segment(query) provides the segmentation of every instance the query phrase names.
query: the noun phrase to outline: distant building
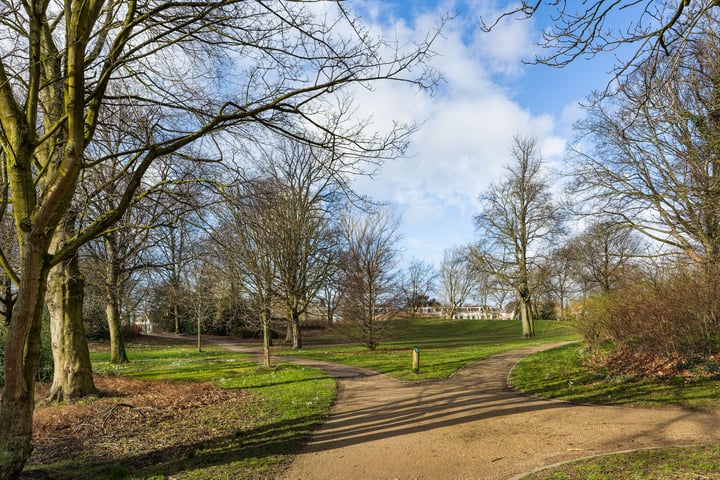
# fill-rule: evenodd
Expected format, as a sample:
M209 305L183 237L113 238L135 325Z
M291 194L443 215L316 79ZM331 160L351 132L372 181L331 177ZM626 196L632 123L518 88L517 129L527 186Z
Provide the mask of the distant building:
M140 316L133 319L131 323L140 331L140 333L148 335L153 333L153 325L147 312L146 312Z
M513 318L513 313L504 311L496 307L473 305L461 306L456 309L454 318L459 319L492 319L507 320ZM440 306L428 306L419 308L418 313L423 316L434 317L445 317L448 313L448 308Z

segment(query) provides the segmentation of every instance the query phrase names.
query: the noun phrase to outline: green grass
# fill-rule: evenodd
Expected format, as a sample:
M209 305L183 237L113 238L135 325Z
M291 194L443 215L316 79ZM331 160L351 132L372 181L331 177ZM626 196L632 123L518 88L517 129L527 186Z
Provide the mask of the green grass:
M167 452L138 452L132 441L123 443L130 456L106 459L104 451L92 452L42 466L30 465L28 472L42 478L115 478L127 480L136 478L233 479L273 478L311 432L328 413L334 397L334 382L318 370L286 364L270 369L259 368L249 357L210 347L200 354L192 347L163 347L134 345L129 352L132 363L119 366L109 365L107 352L93 352L94 371L110 375L126 375L150 381L209 382L226 389L239 389L247 394L240 410L221 405L200 412L201 416L161 428L147 429L159 446L167 445L177 437L185 435L182 445ZM537 337L530 339L520 339L520 325L513 321L443 320L414 319L394 321L379 348L372 352L361 346L348 344L337 331L307 337L301 352L278 347L275 354L294 355L366 367L405 380L417 381L446 377L466 364L496 353L535 344L578 339L571 326L562 322L536 322ZM582 362L582 349L576 343L528 357L513 370L511 380L516 387L531 394L580 402L683 406L704 409L716 409L720 388L719 382L642 382L588 370ZM720 446L709 446L684 449L662 449L607 456L567 464L526 478L532 479L641 479L711 478L720 468ZM209 441L192 440L198 423L219 431L217 437ZM411 372L412 348L418 346L421 352L421 374Z
M699 446L690 448L666 448L646 450L628 453L609 455L568 463L548 470L525 476L522 480L615 480L619 479L638 480L720 479L720 446Z
M335 395L335 382L324 373L316 369L288 364L281 364L271 369L261 368L249 357L212 348L200 353L191 347L136 346L129 349L131 363L118 366L109 365L107 352L93 352L93 365L96 373L129 376L148 381L191 382L210 382L225 389L242 389L242 401L187 410L172 421L145 426L139 438L123 438L124 450L120 456L102 450L103 437L98 439L98 448L91 445L67 462L67 458L43 465L29 465L25 470L29 474L52 479L113 478L124 479L143 478L212 479L249 479L273 477L308 436L328 414ZM201 433L210 435L201 440L197 438ZM148 390L153 390L153 383L148 383ZM128 402L120 397L119 402Z
M375 352L357 344L342 344L342 334L337 331L307 339L302 350L278 349L276 353L282 355L297 355L302 357L363 367L403 380L415 381L445 378L465 365L493 354L537 344L578 339L574 329L566 322L536 321L536 337L529 339L521 339L521 327L518 321L413 319L394 320ZM420 350L420 374L412 373L412 350L416 345Z
M654 381L650 379L608 375L605 371L594 371L587 367L583 360L585 352L580 344L573 344L532 355L524 359L512 371L510 380L514 387L529 394L584 403L607 403L627 405L662 406L672 405L696 409L717 409L720 396L720 382L699 380L689 381L682 378L666 381Z

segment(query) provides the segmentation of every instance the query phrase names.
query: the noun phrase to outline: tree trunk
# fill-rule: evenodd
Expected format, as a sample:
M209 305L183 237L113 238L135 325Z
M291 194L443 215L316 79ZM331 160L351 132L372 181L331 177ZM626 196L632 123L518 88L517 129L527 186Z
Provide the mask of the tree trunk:
M284 341L286 344L292 342L293 337L292 326L292 322L291 320L287 322L286 326L286 330L285 339Z
M48 300L48 308L50 313L52 348L54 364L53 383L47 400L57 402L75 400L96 393L96 388L93 380L92 367L82 319L82 298L84 293L83 278L75 277L60 266L57 267L62 271L56 278L50 280L51 295L55 298L53 307Z
M0 480L11 479L18 475L32 451L32 417L34 406L34 384L41 348L41 323L48 270L45 260L48 247L45 239L33 238L23 243L22 268L23 275L21 279L11 321L7 333L4 363L5 383L0 401L0 474Z
M105 285L105 305L106 319L108 323L110 338L110 364L120 364L129 362L121 329L120 308L119 289L120 291L120 269L117 259L117 241L112 232L102 237L106 248L107 259Z
M201 326L202 328L201 321L201 315L198 315L197 320L197 350L199 353L202 352L201 337Z
M270 321L271 315L270 311L266 309L263 312L262 317L263 339L263 361L265 367L271 367L271 361L270 348L272 344L271 337Z
M128 363L129 361L121 331L121 324L118 300L110 293L106 291L106 316L108 324L110 337L110 364L117 364Z
M180 317L178 301L177 296L178 298L178 294L175 294L175 298L173 300L172 310L173 314L174 322L174 326L175 334L180 334Z
M57 402L74 400L96 393L87 341L85 336L82 313L84 293L84 278L79 269L77 254L56 266L49 272L46 302L50 316L51 337L54 366L53 382L47 400ZM66 235L70 234L75 222L74 215L68 212L62 224L55 234L53 240L54 246L61 245Z
M293 341L292 348L295 349L301 349L302 347L301 335L300 320L300 313L294 308L291 313L291 323L292 343Z
M84 279L79 272L64 264L59 264L52 271L48 279L47 305L49 310L54 368L53 383L47 400L57 402L73 400L94 394L96 390L93 379L91 362L82 319L82 301L84 294Z
M519 306L521 322L522 326L522 334L523 338L529 338L535 336L534 323L531 310L530 311L529 301L525 298L521 297Z
M327 326L332 327L334 324L336 307L328 301L326 305L326 316Z

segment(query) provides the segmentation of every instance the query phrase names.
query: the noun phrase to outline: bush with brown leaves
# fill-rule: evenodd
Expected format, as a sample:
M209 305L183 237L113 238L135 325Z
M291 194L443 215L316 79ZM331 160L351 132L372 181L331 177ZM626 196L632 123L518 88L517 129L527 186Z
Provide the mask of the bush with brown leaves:
M578 322L578 328L589 346L609 348L607 359L613 370L631 370L641 374L660 374L659 370L668 370L670 364L673 371L687 370L687 365L706 364L706 360L720 353L720 307L719 282L716 275L679 271L665 278L647 278L612 292L588 300Z

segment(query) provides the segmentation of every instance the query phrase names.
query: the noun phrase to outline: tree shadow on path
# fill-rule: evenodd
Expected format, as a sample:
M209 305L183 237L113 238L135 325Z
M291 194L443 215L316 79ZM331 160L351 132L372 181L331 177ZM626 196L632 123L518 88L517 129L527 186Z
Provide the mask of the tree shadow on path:
M339 395L331 417L317 430L287 473L286 478L342 478L346 479L397 478L506 478L516 473L574 458L608 452L665 445L682 445L720 441L720 419L716 412L696 412L680 409L659 409L582 405L533 397L517 392L508 386L507 377L513 366L525 356L558 344L530 347L493 356L463 368L449 379L422 383L406 383L360 368L293 359L288 360L324 369L339 380Z

